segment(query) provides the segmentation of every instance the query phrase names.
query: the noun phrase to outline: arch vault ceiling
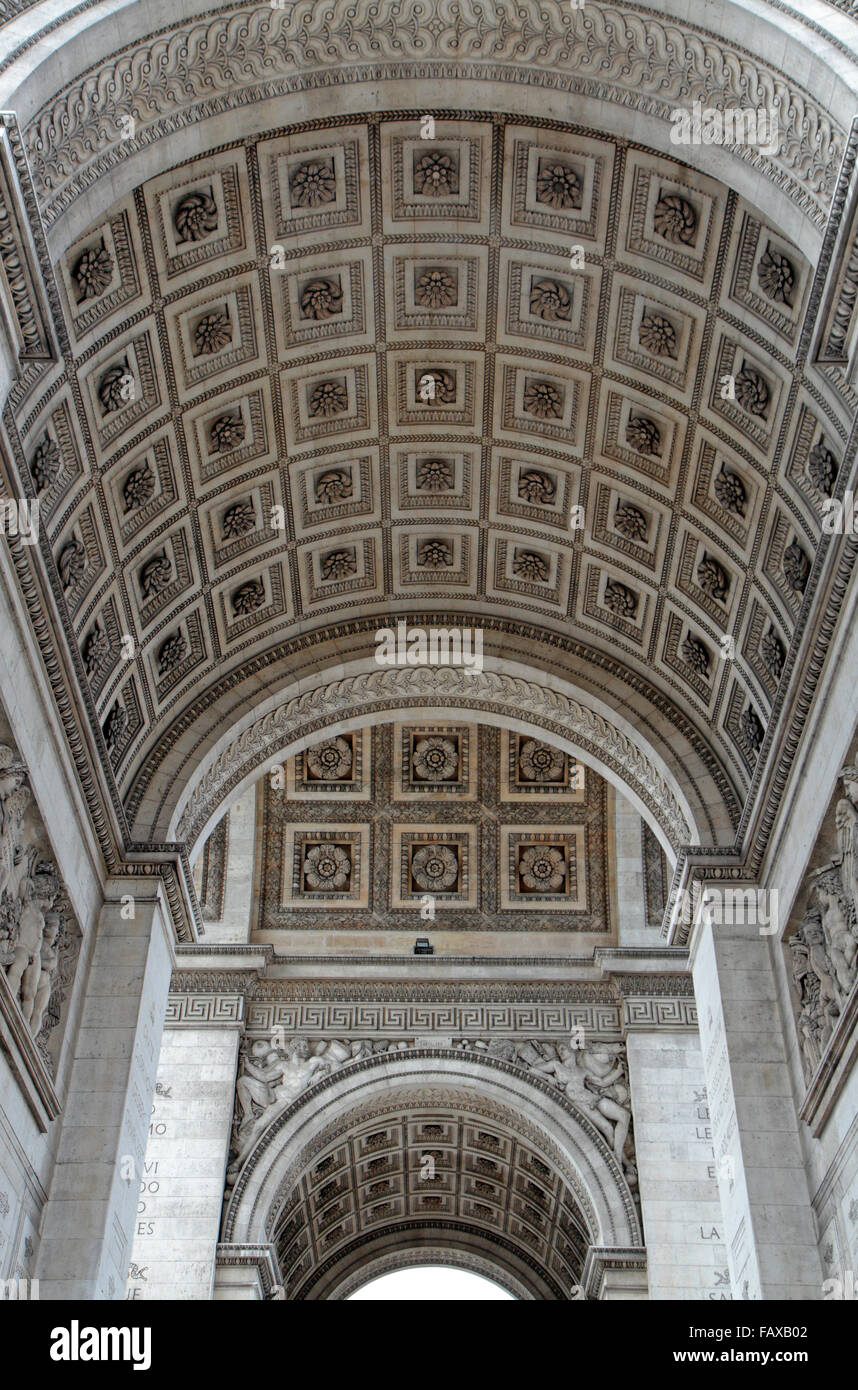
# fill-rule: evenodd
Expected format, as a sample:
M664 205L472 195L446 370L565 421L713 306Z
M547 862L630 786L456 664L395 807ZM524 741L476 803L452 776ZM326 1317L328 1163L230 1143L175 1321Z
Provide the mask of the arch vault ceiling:
M714 179L632 144L559 123L437 111L428 139L423 113L315 122L226 145L150 180L119 201L65 253L57 269L75 363L75 386L49 392L22 412L21 461L43 506L60 592L111 767L138 835L150 834L153 778L169 756L176 786L198 764L223 724L305 671L373 652L377 627L398 617L483 626L488 654L527 658L616 704L658 747L669 767L707 768L719 802L707 811L712 839L730 841L766 734L819 538L821 505L833 489L848 434L842 408L794 363L813 267L764 215Z

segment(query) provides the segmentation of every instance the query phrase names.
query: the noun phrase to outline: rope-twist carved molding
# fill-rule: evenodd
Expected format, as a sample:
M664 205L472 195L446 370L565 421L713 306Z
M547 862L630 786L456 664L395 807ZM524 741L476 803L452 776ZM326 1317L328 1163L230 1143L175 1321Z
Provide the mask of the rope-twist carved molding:
M281 704L243 731L216 759L196 784L178 822L177 836L193 843L218 807L238 783L308 729L366 713L368 706L393 706L399 703L460 703L466 706L501 713L508 717L529 720L571 741L616 773L646 804L676 848L692 840L692 831L677 798L666 779L632 739L604 717L562 693L522 678L486 671L479 673L451 667L437 671L417 668L386 668L326 684Z
M27 128L28 149L47 224L54 222L82 191L124 157L170 131L243 103L325 84L368 80L456 77L461 80L526 81L619 103L668 120L671 109L697 102L717 108L763 108L777 113L779 146L774 155L749 147L732 149L790 195L817 226L824 224L846 135L811 96L780 71L702 31L665 23L645 11L591 6L576 10L556 0L489 6L478 0L356 0L353 4L331 7L327 0L307 0L282 11L267 5L224 15L139 42L95 67L44 106Z

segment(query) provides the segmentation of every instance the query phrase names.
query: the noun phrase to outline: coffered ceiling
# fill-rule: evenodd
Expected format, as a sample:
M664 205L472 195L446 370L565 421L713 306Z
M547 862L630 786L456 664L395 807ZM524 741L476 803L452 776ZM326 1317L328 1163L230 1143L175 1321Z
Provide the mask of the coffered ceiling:
M550 745L518 734L477 724L413 722L360 730L320 742L287 763L282 776L259 782L254 940L278 940L278 933L337 930L431 932L438 930L570 933L560 945L580 953L584 946L606 944L615 929L610 902L612 798L602 779ZM207 903L215 897L210 886L219 830L210 842L203 896Z
M530 1284L551 1290L541 1295L562 1300L578 1294L585 1256L592 1236L579 1204L552 1163L519 1135L501 1112L486 1118L464 1107L418 1105L413 1097L403 1096L400 1114L384 1114L358 1125L321 1150L287 1193L278 1210L273 1238L290 1298L319 1298L318 1289L340 1281L359 1257L362 1263L375 1249L451 1238L467 1249L472 1243Z
M168 757L175 785L198 763L221 727L306 670L373 653L377 627L395 618L485 626L486 650L501 659L527 657L625 709L671 759L673 741L715 770L721 827L735 827L766 732L848 431L838 399L793 366L813 268L777 228L723 185L661 155L575 127L474 114L453 120L417 113L292 127L219 148L151 180L120 201L65 254L59 268L77 380L29 402L20 424L21 463L41 500L57 570L54 577L130 822L148 834L153 779Z

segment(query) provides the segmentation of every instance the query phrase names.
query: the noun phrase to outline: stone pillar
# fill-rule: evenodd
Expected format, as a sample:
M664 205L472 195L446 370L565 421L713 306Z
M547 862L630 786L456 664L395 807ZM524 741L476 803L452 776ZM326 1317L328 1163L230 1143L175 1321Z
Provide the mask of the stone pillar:
M632 1031L626 1041L642 1219L646 1249L650 1300L730 1300L731 1291L709 1113L699 1038L694 1032Z
M768 914L759 910L760 891L738 887L706 891L710 904L696 919L691 955L733 1298L810 1300L822 1298L822 1275L815 1233L771 957Z
M244 1001L242 994L212 995L196 997L185 995L171 996L160 1056L147 1148L139 1188L139 1201L128 1273L127 1299L210 1300L213 1296L217 1244L221 1221Z
M614 828L618 917L618 940L620 945L654 945L654 934L647 926L645 906L644 871L642 853L642 819L626 798L617 792L615 796Z
M173 959L170 916L158 880L109 879L99 918L65 1105L57 1158L45 1211L37 1269L42 1299L105 1300L123 1297L164 1017Z
M644 1301L648 1299L646 1264L646 1252L641 1249L598 1248L591 1247L587 1254L582 1275L581 1286L588 1298L600 1301Z
M217 1247L217 1266L213 1297L214 1301L257 1301L269 1299L285 1300L286 1292L280 1282L279 1268L273 1245L250 1245L222 1244Z

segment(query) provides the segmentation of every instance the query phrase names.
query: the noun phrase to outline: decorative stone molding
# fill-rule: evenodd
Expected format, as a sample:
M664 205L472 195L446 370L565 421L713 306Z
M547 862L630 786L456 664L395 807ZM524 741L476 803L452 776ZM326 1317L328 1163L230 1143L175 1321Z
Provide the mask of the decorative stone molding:
M216 1249L216 1287L220 1287L222 1297L224 1288L244 1288L249 1284L257 1284L264 1299L275 1299L283 1297L280 1274L274 1249L271 1245L260 1244L256 1245L219 1242ZM222 1277L222 1272L227 1272L227 1277Z
M245 999L243 994L217 993L171 994L168 999L165 1021L166 1027L242 1027L244 1023L245 1009Z
M225 897L227 862L229 843L229 813L227 812L207 839L202 856L200 903L203 919L211 921L219 921L223 914Z
M526 70L531 81L635 107L667 118L678 103L742 108L752 90L759 105L779 111L782 127L778 151L770 156L749 148L734 151L789 194L814 222L821 225L843 148L843 133L799 85L773 67L686 24L682 29L631 7L569 9L553 0L522 9L488 13L474 0L450 10L444 2L376 5L360 0L355 11L339 18L323 3L239 11L153 36L94 68L40 111L28 128L28 145L48 227L88 187L128 154L187 123L228 109L241 89L243 101L274 97L329 82L332 64L338 64L338 81L382 80L394 70L399 80L422 76L463 81L503 81ZM137 123L131 138L119 139L130 116Z
M414 1002L348 1002L336 1003L249 1001L247 1016L247 1030L254 1035L278 1029L314 1037L396 1037L420 1035L454 1035L470 1038L503 1034L519 1037L537 1035L567 1039L575 1029L583 1029L586 1035L616 1040L621 1034L619 1003L607 1001L599 1004L541 1003L503 1003L503 987L494 987L491 1002L433 1004ZM562 991L568 1000L570 990ZM377 986L369 992L379 994ZM394 986L397 995L403 992Z
M612 1287L629 1290L626 1294L614 1294L614 1297L647 1298L647 1266L645 1250L633 1248L600 1248L590 1247L585 1263L582 1284L587 1298L596 1300L612 1296L608 1291Z
M21 222L16 205L14 167L5 130L0 132L0 271L0 286L5 302L7 321L15 325L19 359L23 365L29 362L52 362L55 358L47 317L43 311L37 287L41 276L31 266Z
M674 998L670 999L660 999L649 996L629 997L623 1000L623 1031L651 1031L655 1029L679 1029L697 1032L697 1007L693 999Z
M611 977L622 996L622 1023L624 1035L632 1031L651 1031L655 1029L697 1031L697 1011L691 975L628 975L618 974Z
M696 1029L696 1012L690 975L673 974L612 974L602 982L534 983L449 982L311 981L258 978L257 969L244 971L178 970L173 975L167 1015L167 1026L242 1025L249 1039L298 1035L313 1040L351 1039L353 1048L363 1041L457 1038L461 1042L542 1040L567 1041L574 1036L615 1043L631 1028Z
M675 795L660 772L634 741L606 718L560 692L530 681L489 671L477 672L449 666L441 669L385 668L323 686L286 702L250 726L231 743L197 781L179 819L177 835L191 844L197 838L214 812L238 783L301 737L306 729L326 717L330 722L359 716L369 705L454 704L501 713L515 719L526 718L562 738L568 739L618 774L648 806L676 849L690 840L692 832Z

